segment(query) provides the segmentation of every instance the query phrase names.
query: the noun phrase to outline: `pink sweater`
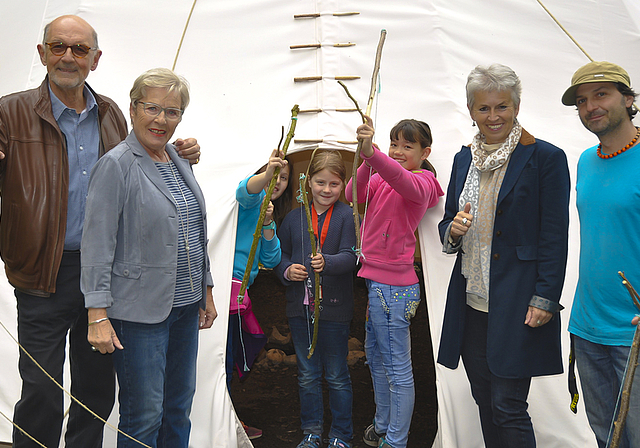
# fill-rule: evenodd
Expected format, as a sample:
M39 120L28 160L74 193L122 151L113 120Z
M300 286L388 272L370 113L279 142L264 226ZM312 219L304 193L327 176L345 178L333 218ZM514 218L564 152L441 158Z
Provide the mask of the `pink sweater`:
M367 198L366 188L369 183L368 207L365 219L362 224L362 266L357 276L385 284L397 286L408 286L418 282L413 266L416 239L415 234L418 225L427 209L436 205L444 192L433 174L426 170L408 171L387 155L378 150L374 145L374 154L369 158L363 157L376 172L370 179L370 168L364 163L358 168L357 177L358 203L364 203ZM347 201L352 201L351 179L347 185L345 193Z

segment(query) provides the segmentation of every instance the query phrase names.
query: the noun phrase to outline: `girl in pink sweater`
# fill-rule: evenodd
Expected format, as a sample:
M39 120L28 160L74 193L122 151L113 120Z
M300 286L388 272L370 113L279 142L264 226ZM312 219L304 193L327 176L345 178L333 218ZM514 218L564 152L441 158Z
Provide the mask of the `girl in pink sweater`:
M365 430L364 441L369 446L406 448L415 395L411 361L410 320L414 315L420 300L420 289L413 265L416 240L415 231L426 210L435 205L444 193L435 177L435 168L426 160L430 153L432 140L430 128L426 123L414 120L402 120L393 127L390 133L391 141L388 156L372 143L374 132L372 120L367 116L367 123L357 128L358 139L362 141L361 157L365 163L361 164L357 173L357 198L360 203L368 202L368 208L362 224L362 267L357 275L366 279L369 299L366 328L365 350L373 382L376 411L373 424ZM351 179L345 191L347 200L352 201Z

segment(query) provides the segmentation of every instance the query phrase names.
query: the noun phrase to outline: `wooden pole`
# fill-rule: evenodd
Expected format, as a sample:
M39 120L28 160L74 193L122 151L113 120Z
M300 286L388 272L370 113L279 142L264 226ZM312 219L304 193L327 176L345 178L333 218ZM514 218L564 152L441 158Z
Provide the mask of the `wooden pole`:
M614 428L612 437L609 446L611 448L618 448L622 437L629 409L631 394L635 372L638 364L638 355L640 351L640 323L636 328L628 359L628 366L624 376L620 404L620 409L618 413L618 417L614 423ZM623 284L627 289L636 307L640 309L640 303L638 294L631 284L626 278L623 272L617 272L623 278ZM632 429L637 431L637 428Z
M253 235L253 240L240 289L237 298L238 304L242 304L243 300L248 284L249 279L256 253L258 242L262 234L262 226L271 197L279 176L280 168L276 168L267 190L261 208L255 231ZM297 104L291 109L291 122L282 151L286 155L290 142L294 136L299 108Z
M353 214L356 233L356 251L359 260L361 253L361 238L360 219L358 207L357 186L357 171L358 165L357 161L359 157L363 142L359 141L355 152L352 173L352 194ZM371 83L369 97L366 110L366 116L370 115L376 88L377 80L379 72L383 46L385 41L387 32L384 28L381 32L377 49ZM355 103L356 107L361 115L364 124L366 121L359 108L358 104L348 91L345 85L339 81L341 85L345 90L350 99Z
M307 228L309 235L312 253L312 257L317 254L317 244L313 227L310 207L307 194L306 186L308 179L309 169L318 148L316 148L312 153L304 178L301 174L300 185L300 192L307 219ZM314 352L317 342L319 328L320 314L320 309L322 298L320 284L320 277L319 273L314 271L314 281L315 285L314 292L314 328L312 342L307 357L309 359L311 358Z

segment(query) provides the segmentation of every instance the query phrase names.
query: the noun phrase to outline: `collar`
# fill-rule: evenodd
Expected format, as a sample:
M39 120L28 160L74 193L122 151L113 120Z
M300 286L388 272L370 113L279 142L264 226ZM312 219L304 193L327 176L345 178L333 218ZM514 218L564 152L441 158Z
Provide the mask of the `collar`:
M46 86L48 87L51 100L52 112L56 121L58 121L63 112L68 109L72 110L64 104L54 93L51 88L49 84ZM95 97L89 88L85 84L83 88L83 94L86 99L86 104L85 111L88 112L92 111L97 105Z

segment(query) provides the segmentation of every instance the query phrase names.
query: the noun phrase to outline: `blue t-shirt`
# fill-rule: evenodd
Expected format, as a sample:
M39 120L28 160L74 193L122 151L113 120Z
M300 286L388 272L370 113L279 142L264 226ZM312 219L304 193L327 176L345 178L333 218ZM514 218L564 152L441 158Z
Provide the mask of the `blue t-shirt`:
M589 148L582 154L578 163L576 188L577 194L577 204L580 220L580 247L579 278L572 308L569 329L571 333L594 343L613 346L630 346L636 329L629 322L638 312L617 271L622 271L637 290L640 286L640 144L625 152L609 159L602 159L597 156L596 147Z
M260 212L261 205L266 195L264 190L257 194L250 194L247 190L247 183L250 177L240 182L236 191L236 199L239 204L235 250L233 268L233 277L242 280L248 260L249 253ZM280 242L276 235L271 240L267 240L263 234L259 240L248 284L249 287L253 282L258 273L258 261L268 268L273 268L279 264L281 257Z

